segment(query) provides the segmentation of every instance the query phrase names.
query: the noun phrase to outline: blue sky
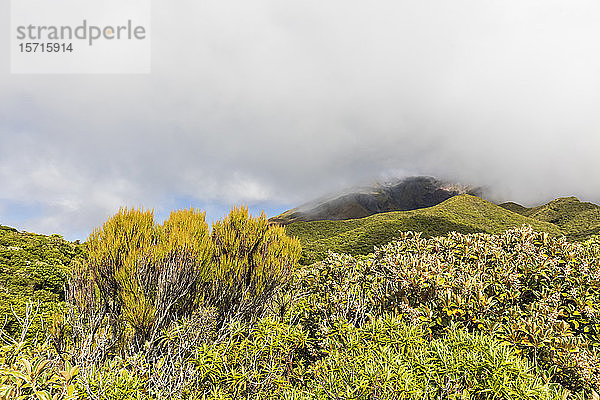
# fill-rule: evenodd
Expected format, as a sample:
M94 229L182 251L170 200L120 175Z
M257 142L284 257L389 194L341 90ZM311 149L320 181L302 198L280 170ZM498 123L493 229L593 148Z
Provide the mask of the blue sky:
M3 225L14 227L22 231L26 231L36 233L50 234L57 233L69 240L73 241L78 240L82 241L86 240L94 227L61 231L57 230L49 230L45 231L37 230L32 230L30 226L34 225L38 221L42 220L52 212L47 210L42 202L33 203L4 201L1 210L3 218L0 222ZM172 210L185 209L192 207L202 210L206 212L206 219L209 225L227 215L230 211L232 207L240 204L226 204L225 202L203 203L195 199L177 199L172 203L170 203L167 207L163 206L156 207L151 205L146 206L150 209L154 210L154 214L156 222L161 222L167 219ZM247 206L251 215L259 216L262 211L269 217L277 215L294 206L288 205L282 205L267 203L258 203ZM75 221L71 221L73 227L80 225ZM107 213L105 217L106 218L113 214Z
M8 57L0 57L0 223L35 232L60 234L70 239L82 239L122 206L142 206L156 209L159 216L167 215L171 209L192 205L206 210L210 220L224 215L233 204L248 204L252 210L265 209L269 217L310 199L354 185L394 176L423 174L488 188L490 199L515 201L530 205L568 194L599 203L600 145L600 2L589 0L416 1L388 0L370 3L356 0L169 1L152 1L152 74L42 75L10 74ZM0 0L0 26L10 26L9 1ZM0 53L9 54L9 35L0 34Z

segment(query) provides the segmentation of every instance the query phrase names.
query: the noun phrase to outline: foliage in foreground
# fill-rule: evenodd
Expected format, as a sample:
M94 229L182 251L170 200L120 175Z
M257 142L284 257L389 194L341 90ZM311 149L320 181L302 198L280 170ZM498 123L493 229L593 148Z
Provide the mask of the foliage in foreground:
M0 353L0 399L11 399L18 395L25 399L159 399L175 398L196 399L321 399L328 398L351 399L438 399L444 398L479 399L562 399L560 389L535 376L533 367L508 346L486 335L471 333L453 326L446 336L432 341L427 340L420 326L407 326L399 317L375 318L360 329L341 320L332 326L322 344L326 352L317 362L307 360L308 333L300 327L265 318L254 324L234 322L227 326L216 339L197 344L193 349L184 349L189 343L182 342L180 336L190 334L187 320L166 333L162 343L173 351L188 351L188 356L178 359L179 365L167 365L177 360L167 355L157 362L153 362L143 353L110 359L82 370L60 359L47 344L34 347L17 343L3 347Z
M27 340L26 333L14 339L5 334L0 352L0 400L21 396L25 399L291 399L598 399L598 359L600 271L600 239L576 245L523 227L499 235L454 233L429 240L409 232L365 258L331 254L325 261L295 271L292 264L300 254L294 240L282 245L272 245L281 231L266 235L261 220L250 221L245 210L234 210L207 238L203 216L191 210L158 227L143 212L121 213L98 238L119 246L98 244L87 261L80 265L71 289L79 296L63 317L55 320L45 341ZM176 295L163 323L156 322L160 287L174 288L182 270L198 273L192 291L168 291ZM187 260L183 256L200 255L198 237L213 251L210 257L170 265L166 260ZM116 290L102 289L94 269L107 267ZM150 336L136 324L139 311L151 317ZM215 302L215 288L240 292L225 302ZM265 282L254 273L276 280L262 290L254 282ZM22 319L24 333L28 328L30 319ZM157 291L143 282L158 282ZM166 270L172 275L161 283ZM158 275L158 281L144 280Z
M584 244L573 244L524 227L499 235L475 234L468 235L456 234L430 239L421 238L419 234L406 233L399 239L379 249L371 256L358 258L341 255L333 255L304 271L300 283L307 294L299 303L301 324L308 327L311 337L320 338L335 321L342 319L359 326L375 316L390 314L401 315L405 320L426 326L432 337L442 337L450 325L457 324L473 332L485 333L507 343L537 366L539 373L573 391L597 391L600 387L600 363L598 356L600 341L600 240L593 240ZM325 351L317 347L310 350L317 355Z
M192 310L197 300L199 287L202 281L207 279L209 263L213 250L203 213L187 210L174 211L163 225L156 225L151 211L123 209L93 232L87 243L88 259L76 266L70 292L70 299L76 307L79 314L92 316L91 320L81 328L88 328L90 332L99 332L112 342L106 346L107 351L115 351L123 341L139 347L148 341L153 341L160 330L166 327L171 321Z

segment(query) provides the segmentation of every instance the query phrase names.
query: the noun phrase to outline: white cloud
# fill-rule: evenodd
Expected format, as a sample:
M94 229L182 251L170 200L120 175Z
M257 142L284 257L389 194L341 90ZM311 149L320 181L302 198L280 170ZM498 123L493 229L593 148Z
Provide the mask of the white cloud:
M0 75L0 178L3 186L0 205L34 201L44 210L28 222L32 227L64 233L88 231L121 205L176 206L180 197L203 203L270 202L292 205L323 193L397 171L431 174L490 187L497 198L533 203L568 194L600 202L600 191L593 181L600 172L600 114L600 41L600 3L593 1L439 1L327 2L290 0L153 2L152 47L152 75L40 76L8 75L6 67ZM3 52L8 41L0 39Z

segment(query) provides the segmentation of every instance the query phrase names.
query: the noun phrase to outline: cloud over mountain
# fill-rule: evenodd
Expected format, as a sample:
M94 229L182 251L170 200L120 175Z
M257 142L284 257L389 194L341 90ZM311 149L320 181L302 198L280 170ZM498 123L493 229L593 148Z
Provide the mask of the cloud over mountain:
M386 1L370 4L353 0L328 2L289 0L174 2L153 1L152 48L152 75L11 75L6 60L0 67L0 221L31 230L82 236L122 205L143 205L161 210L191 205L214 209L215 215L232 203L244 202L279 210L339 188L387 177L426 174L488 187L495 198L530 204L570 194L591 201L600 202L600 189L589 181L600 173L600 115L597 111L600 105L600 3L593 1L437 1L428 2ZM9 25L8 0L0 2L0 23ZM8 37L0 37L0 50L8 54Z

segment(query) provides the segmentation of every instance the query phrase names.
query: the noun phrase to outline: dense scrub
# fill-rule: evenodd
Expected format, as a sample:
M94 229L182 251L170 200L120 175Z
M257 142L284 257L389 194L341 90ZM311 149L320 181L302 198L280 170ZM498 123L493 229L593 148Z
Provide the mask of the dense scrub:
M433 399L452 398L487 399L561 399L565 392L536 375L534 367L507 345L484 334L470 333L463 329L452 327L443 338L429 340L422 326L409 326L398 317L375 318L359 328L342 320L328 328L327 335L320 340L320 346L325 352L315 361L307 355L307 345L313 340L304 328L267 317L254 324L233 322L213 338L193 336L190 321L185 319L164 334L161 344L170 350L157 361L145 352L110 358L99 364L80 368L58 358L49 346L4 346L0 352L0 361L6 364L0 371L0 398L54 399L152 399L156 398L215 399L321 399L328 398L351 399Z
M519 228L500 235L474 234L468 235L456 234L430 239L421 238L419 234L403 233L401 238L379 249L372 256L355 258L342 255L331 255L325 260L305 270L302 280L309 295L301 300L304 305L300 323L308 327L314 337L321 337L323 328L337 320L344 319L358 325L376 316L392 314L401 316L411 323L424 325L433 337L443 336L450 325L457 324L472 332L485 333L511 345L518 353L531 360L548 379L574 391L598 389L600 385L600 363L598 356L600 337L600 241L596 239L583 244L575 244L534 232L531 228ZM323 350L315 348L317 354Z
M453 233L429 239L413 233L399 233L399 238L367 256L329 255L324 261L305 267L297 267L300 250L296 241L285 236L281 228L268 226L264 217L252 218L245 209L235 209L209 232L202 213L192 210L174 213L164 225L156 225L148 212L124 210L91 236L88 247L89 257L79 263L70 288L72 304L52 325L46 338L6 337L0 351L0 399L337 399L598 399L600 368L597 355L600 335L600 239L576 245L524 227L498 235Z
M59 308L64 299L64 286L67 280L68 268L72 259L82 252L81 247L63 240L59 235L46 236L20 232L15 229L0 225L0 314L5 331L11 334L16 334L18 329L17 317L22 318L25 314L25 306L28 299L32 299L39 303L38 315L43 319L37 318L33 323L31 334L39 332L43 321L48 323L51 314Z

